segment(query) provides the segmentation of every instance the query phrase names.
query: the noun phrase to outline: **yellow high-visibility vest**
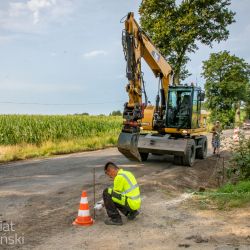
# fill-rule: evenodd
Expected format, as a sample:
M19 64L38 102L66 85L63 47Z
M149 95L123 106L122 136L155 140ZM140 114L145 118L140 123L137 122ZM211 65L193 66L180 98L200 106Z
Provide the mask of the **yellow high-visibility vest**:
M122 205L126 205L126 200L129 206L132 210L137 210L139 209L141 204L140 191L139 187L136 180L134 176L131 172L120 169L117 174L117 175L114 180L114 184L113 188L109 188L109 193L112 194L112 200L117 203Z

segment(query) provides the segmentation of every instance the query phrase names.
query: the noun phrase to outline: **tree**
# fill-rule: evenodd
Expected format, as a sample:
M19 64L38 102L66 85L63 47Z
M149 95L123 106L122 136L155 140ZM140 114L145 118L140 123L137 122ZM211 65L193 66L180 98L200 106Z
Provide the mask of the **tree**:
M195 52L198 49L197 42L207 45L211 47L214 41L219 42L228 38L229 32L227 28L228 25L234 22L234 15L236 14L227 8L231 4L231 0L184 0L178 5L175 0L143 0L140 6L139 11L141 16L140 20L142 28L148 33L155 45L159 48L161 52L167 59L173 67L175 74L175 82L178 83L189 75L188 71L185 67L186 63L190 60L187 54Z
M233 123L236 110L238 108L241 101L247 101L248 99L247 91L249 87L249 83L250 69L249 65L242 59L234 55L230 55L229 51L223 51L218 53L212 53L207 61L203 61L203 72L202 74L205 79L205 86L207 102L206 101L207 106L211 111L211 117L215 119L221 119L225 123Z
M82 115L89 116L89 113L85 112L83 113L76 113L73 115Z
M112 113L110 113L110 116L122 116L122 114L120 110L116 110L118 111L112 111Z

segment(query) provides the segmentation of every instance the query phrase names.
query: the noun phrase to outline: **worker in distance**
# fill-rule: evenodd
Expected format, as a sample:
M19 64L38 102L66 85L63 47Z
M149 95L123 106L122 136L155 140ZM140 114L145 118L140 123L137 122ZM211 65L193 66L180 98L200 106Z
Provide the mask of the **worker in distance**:
M216 121L213 126L211 131L212 135L212 140L213 154L217 154L218 157L220 154L220 138L222 133L222 129L220 123L220 121Z
M114 180L113 188L106 188L103 192L103 199L107 214L110 218L105 220L105 224L110 225L123 225L122 219L119 211L126 216L128 220L134 220L139 213L138 208L139 210L141 205L140 190L136 180L134 176L130 171L126 171L118 167L115 163L111 162L107 162L104 168L105 174Z

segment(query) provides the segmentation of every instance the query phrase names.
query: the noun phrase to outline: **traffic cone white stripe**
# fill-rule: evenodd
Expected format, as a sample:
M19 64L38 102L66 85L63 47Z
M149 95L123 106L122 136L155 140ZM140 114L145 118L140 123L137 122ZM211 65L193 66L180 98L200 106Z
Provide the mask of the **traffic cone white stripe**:
M87 204L88 202L88 198L86 197L81 197L80 202L82 204Z
M85 217L86 216L90 216L90 214L89 210L78 210L78 216Z

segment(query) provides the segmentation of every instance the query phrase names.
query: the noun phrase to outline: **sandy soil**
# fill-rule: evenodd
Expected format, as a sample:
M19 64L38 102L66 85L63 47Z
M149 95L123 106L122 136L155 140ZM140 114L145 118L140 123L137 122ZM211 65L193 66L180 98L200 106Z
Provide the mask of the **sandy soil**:
M0 170L0 221L13 222L15 226L15 232L6 232L7 236L15 233L24 237L24 244L17 244L13 246L0 244L0 249L152 249L180 249L184 248L195 249L250 249L250 211L249 207L227 211L221 211L201 207L193 198L192 192L201 188L215 187L218 183L217 175L222 160L210 155L205 161L198 160L192 168L180 166L174 166L172 157L161 157L151 156L148 161L142 164L129 162L114 148L104 150L75 154L40 160L34 160L1 165ZM134 172L140 185L143 201L140 215L133 221L128 221L123 217L124 225L120 227L114 226L107 226L102 222L106 216L105 211L98 212L93 226L87 227L71 226L72 222L77 215L81 190L87 190L90 205L93 206L93 167L96 167L96 179L97 199L101 199L101 191L112 183L103 173L103 164L109 160L114 161L124 168ZM0 230L0 240L4 232ZM225 136L231 136L230 131Z

